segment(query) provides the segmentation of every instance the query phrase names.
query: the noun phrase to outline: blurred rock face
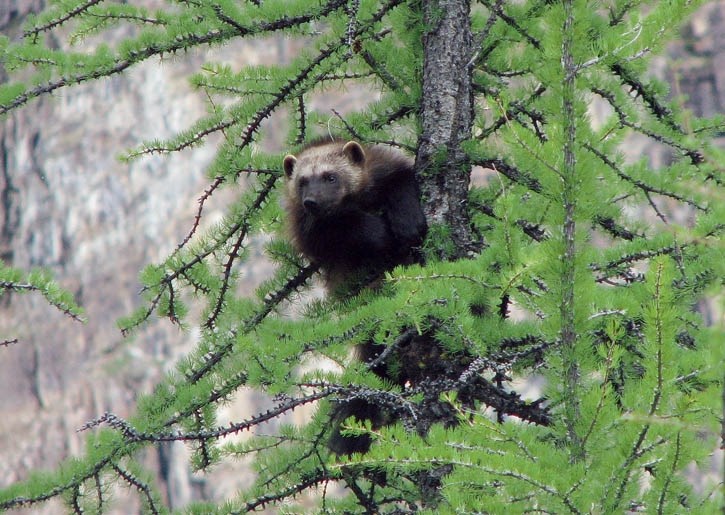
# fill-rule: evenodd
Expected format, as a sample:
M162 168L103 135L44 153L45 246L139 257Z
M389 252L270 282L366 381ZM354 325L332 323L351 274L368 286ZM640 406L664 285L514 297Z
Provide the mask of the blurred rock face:
M183 237L195 208L195 199L204 186L203 171L213 152L213 145L167 159L154 157L123 165L115 156L158 132L167 137L204 112L203 99L188 89L184 74L194 68L204 56L196 56L174 66L142 65L129 74L62 91L54 96L35 101L0 122L0 253L6 262L25 269L40 266L49 268L87 310L88 323L83 325L68 319L34 295L3 297L0 333L5 337L17 337L20 343L5 349L0 360L0 412L14 415L0 418L0 448L4 457L0 466L0 481L3 485L25 477L32 467L50 468L67 455L79 453L85 436L75 432L82 424L109 409L126 416L138 393L144 392L187 346L189 337L163 324L155 324L131 344L124 343L114 321L139 305L137 274L145 263L161 260Z
M133 68L130 73L60 91L52 96L33 101L0 121L0 258L21 269L48 268L86 310L87 325L70 320L35 295L4 295L0 301L0 338L18 338L18 344L0 350L0 412L13 415L0 418L0 486L25 478L31 468L51 468L68 455L81 453L84 436L75 430L107 410L126 416L140 393L146 392L190 347L193 337L164 322L153 324L130 342L123 341L115 321L140 306L138 274L145 264L162 261L183 239L193 222L198 198L208 184L204 172L216 149L213 138L207 145L175 155L144 157L129 164L120 162L117 156L149 139L170 137L206 113L205 97L188 86L188 76L209 60L224 61L234 66L279 60L283 47L266 42L190 53L167 62L155 60ZM0 1L0 33L13 38L20 34L24 16L43 7L43 1ZM213 221L241 188L217 195L206 207L206 222ZM163 467L176 466L178 452L167 450L149 458L163 463ZM189 491L186 463L181 459L188 482L177 489ZM7 79L0 69L0 82Z

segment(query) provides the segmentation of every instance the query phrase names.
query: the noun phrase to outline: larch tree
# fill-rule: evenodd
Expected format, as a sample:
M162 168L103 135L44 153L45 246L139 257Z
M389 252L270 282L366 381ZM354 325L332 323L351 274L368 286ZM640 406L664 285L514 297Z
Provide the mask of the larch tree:
M723 502L722 483L696 495L685 471L709 458L717 447L722 420L723 329L704 325L695 302L722 287L724 212L721 151L710 140L724 128L723 118L697 119L647 73L648 64L697 2L434 0L228 0L172 2L157 11L105 0L59 0L29 22L20 41L1 40L2 61L12 80L0 87L0 113L5 114L55 90L123 72L140 62L198 47L280 34L305 40L305 47L290 63L239 68L210 63L189 80L209 100L209 113L172 139L129 150L126 159L183 151L217 133L224 133L189 235L166 260L142 270L144 307L119 322L125 335L158 318L201 332L195 351L138 403L135 415L126 421L109 412L88 423L86 454L0 491L0 509L28 507L61 497L70 512L102 511L112 505L108 485L123 484L135 490L149 514L168 511L150 474L135 459L141 448L181 440L194 450L193 466L203 472L221 461L252 457L256 473L253 485L225 503L202 502L186 507L188 513L242 513L266 508L305 512L294 500L310 492L320 512L363 513L456 512L525 513L715 512ZM429 229L422 251L426 263L389 270L380 286L339 298L304 300L318 269L296 253L285 236L280 197L283 155L261 152L265 119L277 112L288 113L288 152L333 127L338 136L370 144L389 144L413 154ZM357 398L380 406L389 416L384 426L348 419L338 429L349 435L370 435L370 451L342 457L328 450L334 407ZM275 234L265 251L277 263L276 274L248 299L234 287L247 262L250 238L261 233ZM345 116L309 108L320 92L353 82L375 90L374 101ZM272 395L275 404L253 418L220 426L216 410L243 387ZM249 186L219 224L207 231L199 229L207 199L243 179ZM225 439L313 403L316 409L308 422L239 443ZM668 150L670 161L659 169L622 151L632 133ZM119 26L134 27L133 35L116 46L83 47L83 40ZM386 346L374 363L351 359L351 348L366 341ZM18 270L1 268L2 289L23 289ZM59 31L77 41L73 51L54 50L50 36ZM383 363L400 381L385 381L372 372ZM532 397L523 388L536 377L542 389ZM688 224L676 224L670 213L686 209ZM607 113L602 121L591 118L593 103ZM51 302L77 313L66 297ZM204 306L200 316L190 315L189 304ZM339 367L314 367L323 358ZM297 306L300 317L284 315Z

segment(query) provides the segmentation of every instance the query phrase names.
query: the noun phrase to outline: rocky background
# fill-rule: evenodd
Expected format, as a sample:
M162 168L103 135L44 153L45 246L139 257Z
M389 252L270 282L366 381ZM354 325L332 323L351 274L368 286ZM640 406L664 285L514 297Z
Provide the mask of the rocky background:
M69 89L35 101L0 121L0 256L7 263L25 269L48 267L85 309L88 322L82 325L60 314L36 295L0 296L0 339L18 338L18 343L0 351L0 487L25 478L33 468L51 469L63 458L82 453L84 435L75 431L86 422L109 410L124 418L129 415L139 394L150 391L154 383L193 345L193 333L185 333L163 321L153 324L131 340L124 340L114 322L140 305L138 273L146 263L160 261L182 240L192 224L199 197L208 183L203 173L215 150L214 142L178 155L146 158L125 165L115 157L146 139L167 137L186 127L205 112L205 97L188 86L187 77L206 61L226 62L236 68L244 64L286 61L296 43L284 40L266 40L148 62L127 74ZM657 59L652 72L670 80L674 94L687 96L687 104L697 116L725 112L725 1L708 3L683 30L682 39L669 47L667 59ZM148 453L145 459L158 472L172 506L181 507L193 498L223 498L245 479L243 472L218 469L210 476L196 476L189 471L183 445L169 445ZM17 38L24 16L42 8L46 0L0 0L0 33ZM236 419L257 411L263 400L252 394L236 402L228 415ZM269 273L269 265L262 259L251 263L245 274L250 289ZM207 205L206 223L213 222L223 211L233 191ZM649 153L655 161L667 159L654 149L632 146L634 153ZM132 512L132 506L118 501L119 513Z
M69 89L31 103L0 122L0 255L5 262L24 269L47 267L86 311L87 324L77 323L46 304L39 295L4 295L0 301L0 339L18 338L18 343L0 351L0 486L26 478L31 468L51 469L64 458L82 453L84 435L76 429L107 411L127 418L140 394L146 393L193 345L194 334L186 333L164 321L155 322L128 341L121 336L115 321L140 306L138 272L148 263L162 261L189 232L198 205L196 201L208 184L204 171L215 153L215 142L176 155L147 157L128 164L119 162L118 155L148 139L170 137L205 114L205 96L189 87L188 76L209 60L237 66L284 61L291 45L280 40L196 52L135 67L130 73ZM162 446L144 459L162 476L173 506L182 506L193 498L216 497L232 491L241 474L226 475L219 471L213 482L191 477L183 444ZM0 31L11 38L20 33L22 20L28 13L43 8L44 0L0 0ZM233 195L242 192L242 185L238 191L217 195L206 206L205 224L217 222ZM245 275L249 291L271 271L262 258L251 264ZM252 394L238 403L246 416L256 412L261 400ZM129 505L119 506L119 513L130 513Z

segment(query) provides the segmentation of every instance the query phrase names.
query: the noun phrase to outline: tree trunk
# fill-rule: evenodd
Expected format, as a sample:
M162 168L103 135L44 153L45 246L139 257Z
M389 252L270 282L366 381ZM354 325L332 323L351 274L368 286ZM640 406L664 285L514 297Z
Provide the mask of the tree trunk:
M430 229L429 238L437 258L450 260L464 257L476 247L473 240L467 202L471 166L460 144L471 137L473 115L472 60L473 55L469 0L422 0L422 7L426 31L423 38L424 58L420 120L422 127L416 163L426 217ZM457 424L455 414L448 404L439 399L445 379L441 382L432 381L425 396L424 407L417 423L418 430L424 432L435 422L449 426ZM442 479L453 470L449 464L420 472L417 478L423 506L433 508L439 503ZM432 343L428 334L416 339L414 343L422 347L421 355L425 355L427 349Z
M453 246L438 244L436 249L441 259L455 259L465 256L474 246L467 206L467 197L471 167L460 143L470 138L473 116L472 69L473 55L469 0L423 0L422 5L425 25L428 29L423 37L424 53L423 82L420 120L422 128L416 162L427 219L433 235L440 234L440 242L452 242Z

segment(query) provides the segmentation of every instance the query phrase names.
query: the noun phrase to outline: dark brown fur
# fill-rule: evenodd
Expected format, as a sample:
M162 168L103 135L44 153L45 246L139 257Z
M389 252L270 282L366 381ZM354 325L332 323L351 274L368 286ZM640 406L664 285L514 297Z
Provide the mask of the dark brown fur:
M319 264L324 274L328 289L332 290L352 277L384 271L400 264L408 264L414 261L413 250L422 243L427 229L425 218L420 205L419 192L410 158L398 151L386 146L362 146L357 143L334 139L310 144L295 156L285 156L284 166L287 179L286 206L290 236L295 247L312 262Z
M328 291L335 292L342 285L353 283L367 285L384 271L400 264L409 264L417 260L417 247L421 245L427 230L426 221L420 203L420 195L411 160L399 151L383 146L366 146L337 139L327 139L310 144L295 156L287 155L283 161L287 183L285 207L288 215L288 227L291 239L297 250L312 262L320 265ZM367 436L342 437L339 426L349 417L370 421L375 428L392 421L389 411L363 398L338 402L332 411L333 429L328 445L337 454L364 452L369 448L370 440ZM364 361L371 361L385 348L370 341L357 347L358 357ZM372 371L381 377L390 379L386 366L382 364Z

